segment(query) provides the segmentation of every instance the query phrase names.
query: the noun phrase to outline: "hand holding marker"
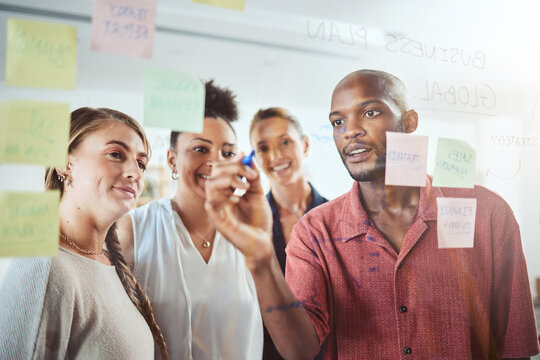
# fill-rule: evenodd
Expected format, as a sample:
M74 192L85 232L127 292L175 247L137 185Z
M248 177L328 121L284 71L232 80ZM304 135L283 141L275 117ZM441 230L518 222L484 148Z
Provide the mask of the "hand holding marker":
M253 160L254 155L255 157L255 151L253 150L250 154L246 156L241 160L242 164L246 166L251 167ZM241 197L245 194L247 190L238 188L233 192L233 195L240 197ZM241 181L245 183L247 183L247 179L245 177L241 177Z

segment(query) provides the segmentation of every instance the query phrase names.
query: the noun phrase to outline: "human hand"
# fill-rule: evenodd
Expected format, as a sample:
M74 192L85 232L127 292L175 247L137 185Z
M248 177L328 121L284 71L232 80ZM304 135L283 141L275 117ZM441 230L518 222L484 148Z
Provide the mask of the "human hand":
M251 271L255 271L259 267L270 262L273 254L272 233L272 217L270 208L260 182L260 174L254 162L251 168L241 163L243 155L241 154L233 158L218 162L212 163L212 172L205 186L206 196L205 208L217 229L236 247L243 253L246 258L247 264ZM234 189L242 189L246 190L243 196L234 195ZM241 181L244 176L247 182Z

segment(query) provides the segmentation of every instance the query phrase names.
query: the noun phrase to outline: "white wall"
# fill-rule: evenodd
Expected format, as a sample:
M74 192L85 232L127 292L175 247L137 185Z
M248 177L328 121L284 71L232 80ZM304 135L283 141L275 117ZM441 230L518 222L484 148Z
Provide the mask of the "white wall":
M275 105L286 107L298 116L311 140L312 147L306 164L312 181L324 196L333 198L349 190L352 183L335 149L328 124L328 114L331 91L336 82L349 72L361 68L375 68L388 71L400 77L409 88L411 103L421 115L418 133L430 135L430 156L428 162L432 170L437 136L461 138L468 141L476 148L478 157L476 181L499 193L509 202L520 224L531 281L540 275L540 190L538 186L540 145L540 53L536 37L538 8L530 2L455 1L442 4L420 0L406 2L390 1L370 1L246 0L246 11L238 12L195 4L187 0L159 0L154 55L152 61L90 51L90 19L93 1L57 0L46 1L12 0L0 2L0 30L5 39L6 20L10 17L36 19L70 24L77 27L79 41L77 87L76 91L66 91L9 87L5 85L5 41L0 41L0 100L18 98L69 101L74 109L80 106L103 106L115 108L142 120L142 95L144 68L149 64L192 73L204 79L215 78L218 84L228 86L235 90L240 106L240 119L236 126L240 147L249 151L247 131L250 118L258 108ZM40 189L43 170L39 167L0 165L0 189ZM148 129L154 148L153 163L163 160L168 132ZM451 89L456 91L455 102Z

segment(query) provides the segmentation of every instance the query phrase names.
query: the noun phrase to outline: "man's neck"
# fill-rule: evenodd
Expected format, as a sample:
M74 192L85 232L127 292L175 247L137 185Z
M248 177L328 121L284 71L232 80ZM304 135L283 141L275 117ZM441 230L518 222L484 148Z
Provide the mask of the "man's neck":
M386 238L398 253L399 253L403 244L406 233L413 219L419 204L420 196L419 187L390 186L386 186L383 180L371 182L359 182L360 200L367 214L371 219L377 228Z
M387 185L384 184L384 178L375 181L365 182L358 182L359 189L362 203L367 213L376 213L388 211L395 212L405 209L418 206L420 197L420 192L418 187L397 186Z

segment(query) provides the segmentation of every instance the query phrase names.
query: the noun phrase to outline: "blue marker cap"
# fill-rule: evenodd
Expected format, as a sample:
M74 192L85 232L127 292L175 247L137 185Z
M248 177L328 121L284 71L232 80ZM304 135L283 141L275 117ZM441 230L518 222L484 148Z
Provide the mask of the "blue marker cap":
M255 157L255 152L253 149L252 152L248 155L244 157L241 161L244 165L251 167L253 159L254 155Z

